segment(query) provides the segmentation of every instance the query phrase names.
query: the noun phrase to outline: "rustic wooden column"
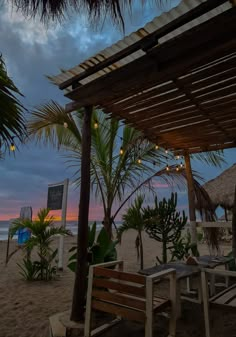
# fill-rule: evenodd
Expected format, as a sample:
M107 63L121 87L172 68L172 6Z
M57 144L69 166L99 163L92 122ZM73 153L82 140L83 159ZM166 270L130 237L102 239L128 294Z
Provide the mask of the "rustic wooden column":
M196 223L195 204L195 199L194 182L192 173L190 157L189 153L186 152L184 155L185 161L186 173L188 192L189 212L190 228L191 238L191 242L195 244L197 244L197 236Z
M73 297L72 303L71 320L74 321L82 321L84 318L84 310L86 291L87 265L87 257L88 235L88 218L89 210L90 188L90 165L91 143L91 120L93 107L90 106L85 107L83 126L82 132L81 175L80 198L79 207L78 230L77 243L78 247L77 254L77 265L75 275L75 279Z
M232 225L232 249L233 255L236 261L236 185L235 187L234 204L233 208Z

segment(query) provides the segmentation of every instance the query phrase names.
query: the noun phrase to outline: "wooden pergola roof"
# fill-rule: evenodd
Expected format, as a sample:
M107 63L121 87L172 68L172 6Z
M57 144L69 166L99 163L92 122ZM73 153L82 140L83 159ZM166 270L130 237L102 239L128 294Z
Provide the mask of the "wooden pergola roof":
M100 107L107 113L139 129L152 142L176 152L181 153L185 151L192 153L235 147L236 143L236 7L232 6L233 1L217 0L192 0L182 1L179 6L171 11L160 16L140 30L114 45L79 65L50 79L62 89L66 90L64 95L74 101L67 105L68 112L84 106L92 105Z

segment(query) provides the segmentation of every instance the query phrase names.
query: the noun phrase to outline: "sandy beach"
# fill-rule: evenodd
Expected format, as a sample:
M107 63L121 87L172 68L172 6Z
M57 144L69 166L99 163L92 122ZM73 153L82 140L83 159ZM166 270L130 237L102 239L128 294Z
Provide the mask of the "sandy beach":
M6 268L5 265L6 245L6 241L0 241L0 337L48 337L48 318L55 313L70 310L73 288L74 274L66 267L68 259L68 250L76 241L76 237L65 238L64 271L59 273L58 280L47 282L28 282L22 279L17 264L22 258L21 252L16 253L12 258ZM203 312L201 305L183 302L183 314L177 325L177 337L204 336ZM217 310L211 311L211 319L213 327L213 337L236 336L235 315ZM135 232L131 230L124 234L121 245L118 245L118 256L125 261L125 268L130 271L135 272L139 270L134 243L135 239ZM156 264L156 255L160 253L160 244L144 235L145 267L150 267ZM103 336L120 336L121 327L124 332L124 336L130 333L134 333L141 337L143 334L143 327L138 325L125 322L118 328L114 328L112 332L109 332ZM157 318L154 329L160 332L158 336L165 336L167 332L166 320ZM208 254L208 250L206 245L200 244L199 249L201 254ZM230 246L227 244L220 247L225 254L230 250ZM10 249L14 249L15 243L12 242Z

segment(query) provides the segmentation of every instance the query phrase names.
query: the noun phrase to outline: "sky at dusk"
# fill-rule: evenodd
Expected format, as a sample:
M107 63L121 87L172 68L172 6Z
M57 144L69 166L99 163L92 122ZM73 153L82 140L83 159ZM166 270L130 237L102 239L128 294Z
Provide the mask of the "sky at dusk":
M60 25L53 24L46 28L38 20L26 19L19 13L15 13L7 2L0 6L0 49L6 64L8 73L25 97L22 102L30 111L36 106L52 99L62 104L67 102L61 91L57 87L50 84L45 75L54 75L60 72L60 68L66 69L72 67L124 37L123 33L113 24L109 21L105 21L102 27L95 28L90 25L83 13L72 16ZM61 152L43 145L36 145L32 141L19 148L14 157L7 154L5 159L0 161L0 220L6 220L19 216L20 208L24 206L32 206L34 216L39 208L46 207L48 184L57 183L68 177L72 181L73 171L66 168L65 160ZM126 15L126 35L136 30L160 14L164 10L178 4L180 1L168 1L166 6L158 7L153 1L151 5L142 8L137 4L142 2L137 0L133 9L132 16ZM226 164L220 169L212 168L197 162L193 162L193 167L207 180L213 178L236 161L236 150L226 150L225 154ZM71 183L69 190L68 203L68 219L76 219L78 214L79 192ZM90 220L102 220L102 210L101 203L92 196L90 211ZM170 194L170 188L161 180L155 183L155 187L160 196L166 196ZM187 209L186 191L179 191L179 209ZM60 216L60 211L54 214Z

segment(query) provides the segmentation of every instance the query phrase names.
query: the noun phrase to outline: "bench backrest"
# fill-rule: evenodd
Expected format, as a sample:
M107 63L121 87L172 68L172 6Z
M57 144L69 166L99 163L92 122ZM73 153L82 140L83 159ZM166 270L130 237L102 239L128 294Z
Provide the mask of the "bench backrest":
M91 305L94 309L111 313L129 319L137 321L145 321L146 297L146 277L141 275L129 273L117 270L97 266L93 268L92 302Z

